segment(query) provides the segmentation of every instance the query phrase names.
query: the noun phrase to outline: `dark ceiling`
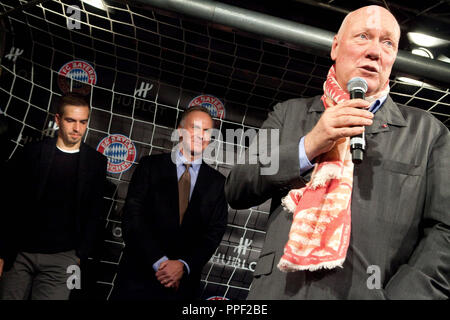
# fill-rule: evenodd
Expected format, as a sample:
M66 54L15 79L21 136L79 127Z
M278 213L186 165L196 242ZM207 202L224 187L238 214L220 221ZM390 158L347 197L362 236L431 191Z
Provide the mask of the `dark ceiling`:
M324 79L331 63L328 55L315 56L287 43L214 25L202 20L184 16L175 12L164 12L143 4L145 0L135 2L103 0L108 8L108 12L93 7L77 0L61 1L34 3L25 9L8 14L8 22L19 30L25 30L24 25L30 26L30 36L14 34L14 42L39 41L44 46L56 52L52 61L53 65L60 55L67 55L85 59L92 62L97 66L139 78L154 78L188 90L212 94L224 99L228 105L233 104L249 106L267 111L277 102L293 97L321 94ZM401 50L410 51L413 47L406 36L409 31L418 31L450 41L450 0L444 1L356 1L337 0L324 2L307 0L262 1L252 0L241 1L231 0L221 0L222 3L259 12L333 32L337 31L346 13L362 6L376 4L389 8L397 18L402 28ZM430 86L418 83L413 85L398 80L394 73L391 79L391 93L395 101L427 110L450 127L450 93L445 81ZM72 4L78 4L82 10L82 26L80 30L67 31L65 9ZM19 0L0 0L0 8L4 13L19 6ZM430 48L436 56L442 54L450 58L450 45Z
M450 40L450 0L401 1L403 0L391 1L368 0L364 1L332 0L328 1L300 0L265 1L251 0L242 1L232 0L220 0L219 2L268 14L307 25L314 26L328 31L335 32L339 29L340 24L347 13L363 6L370 5L378 5L389 9L397 19L401 27L403 36L401 40L400 49L407 50L413 49L406 36L406 32L420 32L440 38ZM441 52L445 52L449 57L450 46L448 45L442 48L432 49Z

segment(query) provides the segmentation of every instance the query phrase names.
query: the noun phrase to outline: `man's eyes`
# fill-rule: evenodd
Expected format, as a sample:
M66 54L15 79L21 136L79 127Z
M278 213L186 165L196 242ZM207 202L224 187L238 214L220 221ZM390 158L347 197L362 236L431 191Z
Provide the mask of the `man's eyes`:
M385 44L390 47L393 47L393 42L389 40L387 40L383 42L385 43Z
M365 34L361 34L360 33L359 38L364 39L368 39L367 35Z
M72 119L64 119L66 122L71 123L76 122L76 120ZM88 121L86 120L81 121L79 122L84 125L87 124Z

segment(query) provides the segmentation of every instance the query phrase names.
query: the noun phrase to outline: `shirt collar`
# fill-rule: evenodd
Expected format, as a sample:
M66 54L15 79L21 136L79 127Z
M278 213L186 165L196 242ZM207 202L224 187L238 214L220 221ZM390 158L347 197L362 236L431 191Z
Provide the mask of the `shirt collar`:
M67 150L60 147L56 145L56 148L62 152L70 154L77 153L81 150L80 149L72 150Z
M189 163L189 161L185 158L181 152L180 150L179 152L177 152L176 162L176 166L178 167L184 165L185 163ZM192 167L196 172L199 169L202 163L202 158L197 158L199 159L195 159L192 163L191 161Z
M383 105L387 98L387 95L386 95L379 98L372 102L372 104L370 105L368 110L373 113L377 112Z

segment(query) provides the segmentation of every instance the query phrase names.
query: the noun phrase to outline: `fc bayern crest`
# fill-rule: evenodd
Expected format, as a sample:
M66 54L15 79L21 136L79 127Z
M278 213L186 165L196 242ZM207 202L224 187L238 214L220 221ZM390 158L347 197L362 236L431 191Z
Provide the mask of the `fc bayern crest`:
M91 86L96 84L97 80L97 75L95 70L92 65L85 61L79 60L75 60L69 62L62 66L58 72L58 85L62 92L66 93L70 91L77 92L81 94L86 95L90 92ZM72 90L71 87L71 82L72 84ZM70 81L73 79L74 81Z
M200 95L191 100L188 106L188 108L189 108L195 105L200 105L208 109L212 117L217 117L215 118L223 119L225 115L225 111L224 104L217 98L211 95Z
M105 155L108 159L107 171L110 173L121 173L127 171L132 165L135 160L136 156L136 148L133 142L127 137L123 135L119 134L113 134L108 136L101 140L97 147L97 151Z
M206 299L207 300L229 300L229 299L222 296L213 296Z

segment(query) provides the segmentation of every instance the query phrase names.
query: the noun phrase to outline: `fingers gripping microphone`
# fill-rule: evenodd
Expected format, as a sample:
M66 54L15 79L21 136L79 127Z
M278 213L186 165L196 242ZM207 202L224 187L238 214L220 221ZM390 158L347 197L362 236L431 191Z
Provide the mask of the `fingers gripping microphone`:
M350 146L352 155L352 159L353 163L358 164L362 162L365 149L365 136L364 131L363 133L355 136L351 137L350 142ZM347 84L347 88L350 95L350 99L365 99L365 94L368 88L367 82L363 78L355 77L350 80Z

